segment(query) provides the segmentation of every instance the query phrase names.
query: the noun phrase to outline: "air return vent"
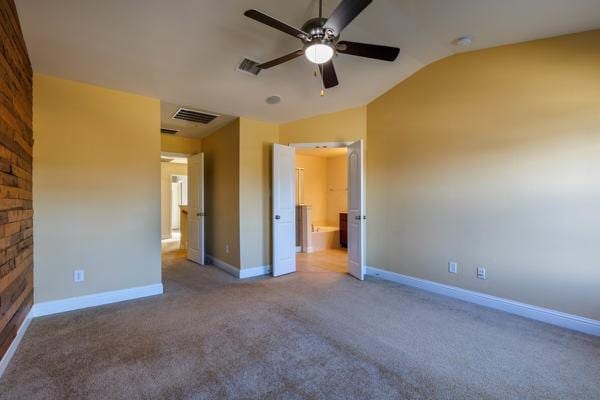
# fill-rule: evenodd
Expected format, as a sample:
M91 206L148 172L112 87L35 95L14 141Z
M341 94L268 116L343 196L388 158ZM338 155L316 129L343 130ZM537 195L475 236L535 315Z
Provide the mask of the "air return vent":
M175 129L163 128L161 128L161 133L166 134L174 135L175 134L179 131Z
M211 114L195 110L183 108L179 108L177 112L173 115L173 119L177 119L189 121L198 123L207 124L213 121L219 115Z
M258 63L252 60L245 58L239 63L239 64L236 69L237 71L248 74L253 76L257 76L260 73L261 69L257 67Z

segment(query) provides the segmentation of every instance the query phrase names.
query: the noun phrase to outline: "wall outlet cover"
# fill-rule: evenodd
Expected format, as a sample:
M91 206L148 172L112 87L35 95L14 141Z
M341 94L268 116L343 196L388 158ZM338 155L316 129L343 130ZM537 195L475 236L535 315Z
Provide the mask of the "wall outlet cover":
M485 280L486 278L486 269L483 267L477 267L477 278Z
M85 274L84 270L75 270L73 274L73 281L77 283L82 282L85 280Z

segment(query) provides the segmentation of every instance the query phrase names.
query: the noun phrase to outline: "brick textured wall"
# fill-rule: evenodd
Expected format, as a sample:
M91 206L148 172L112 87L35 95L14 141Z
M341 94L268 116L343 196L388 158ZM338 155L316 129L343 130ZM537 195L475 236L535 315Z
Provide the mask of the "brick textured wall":
M0 358L4 355L15 336L19 327L32 306L33 299L32 172L32 71L13 0L0 0Z

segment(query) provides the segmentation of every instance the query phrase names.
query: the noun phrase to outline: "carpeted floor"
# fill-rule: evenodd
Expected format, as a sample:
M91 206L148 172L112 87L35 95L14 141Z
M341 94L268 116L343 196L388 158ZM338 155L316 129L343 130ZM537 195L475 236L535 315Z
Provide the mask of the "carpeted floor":
M164 260L165 295L35 319L0 383L0 399L401 399L600 399L600 339L372 278L360 282L326 265L318 254L303 258L297 273L289 276L238 281L213 267L200 267L182 259L180 253L169 253Z

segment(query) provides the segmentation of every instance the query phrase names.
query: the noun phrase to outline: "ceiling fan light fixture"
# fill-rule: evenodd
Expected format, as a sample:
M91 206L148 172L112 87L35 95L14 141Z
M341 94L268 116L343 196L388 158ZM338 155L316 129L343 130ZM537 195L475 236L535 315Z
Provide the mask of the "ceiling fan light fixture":
M322 64L327 62L331 60L334 55L334 50L332 46L328 44L322 43L312 43L306 47L304 51L307 59L311 62L315 64Z

